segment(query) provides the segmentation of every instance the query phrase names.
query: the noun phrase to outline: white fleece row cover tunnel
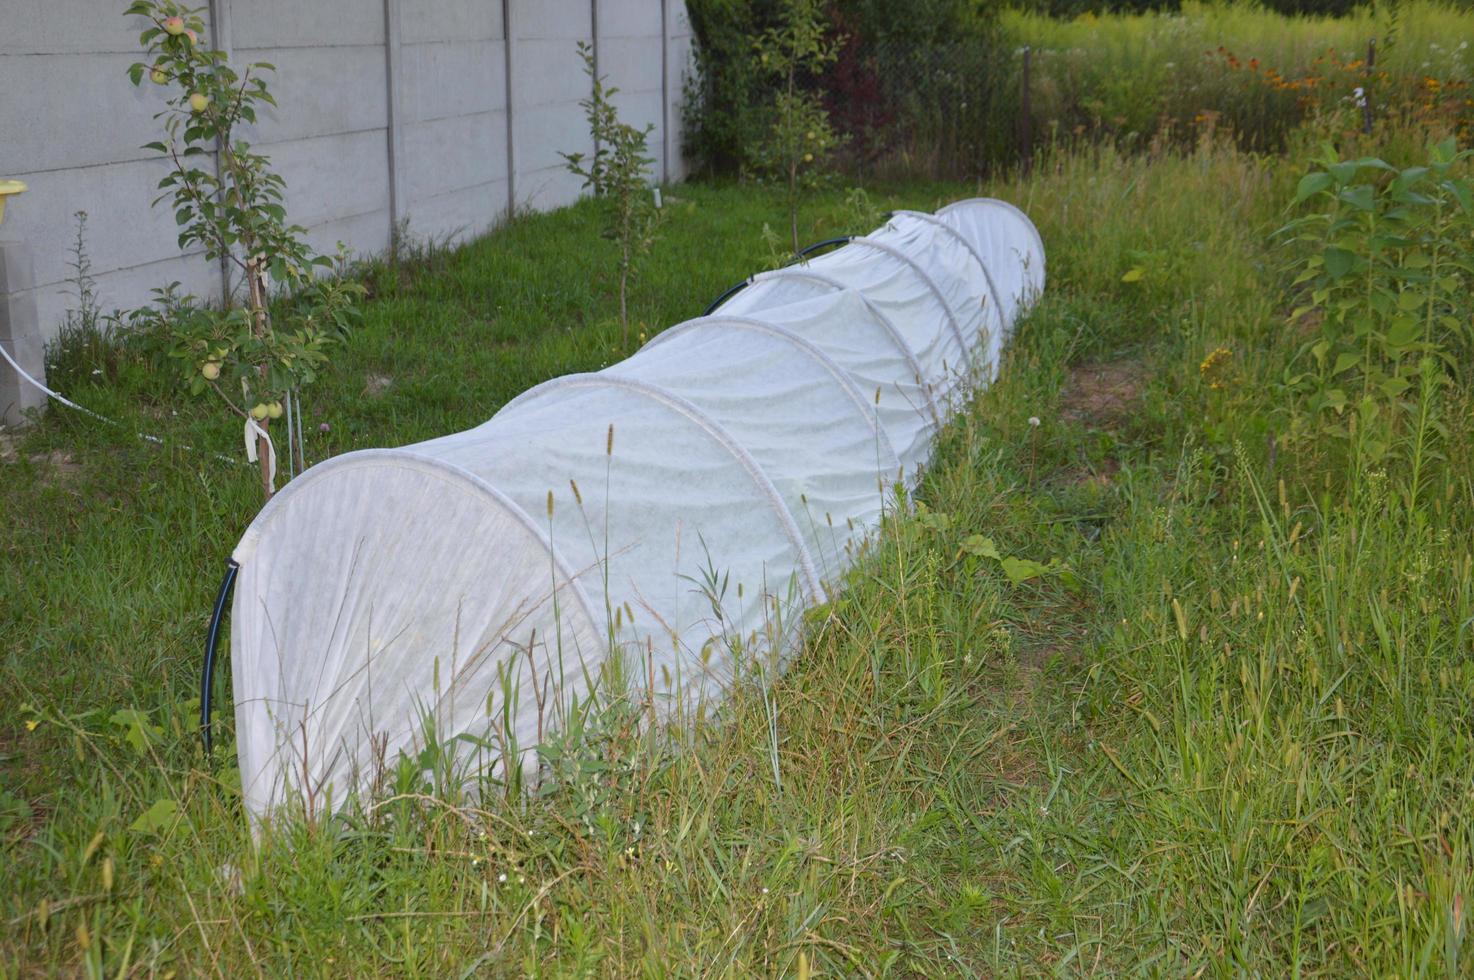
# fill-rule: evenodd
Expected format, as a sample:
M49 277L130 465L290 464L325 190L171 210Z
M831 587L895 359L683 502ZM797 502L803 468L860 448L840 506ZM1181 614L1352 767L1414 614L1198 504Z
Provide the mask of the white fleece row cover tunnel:
M757 275L713 313L662 331L632 357L596 373L561 376L526 391L477 428L401 448L353 451L310 468L265 505L238 545L231 645L239 764L247 809L258 818L291 797L334 808L369 783L381 762L419 754L430 736L466 747L500 773L509 755L519 767L573 699L585 698L616 650L626 683L663 710L719 702L741 656L791 653L803 607L822 601L880 520L896 479L910 485L927 461L935 432L974 385L992 381L1013 323L1043 289L1045 260L1039 232L1020 210L996 199L973 199L927 213L896 212L882 229L801 264Z

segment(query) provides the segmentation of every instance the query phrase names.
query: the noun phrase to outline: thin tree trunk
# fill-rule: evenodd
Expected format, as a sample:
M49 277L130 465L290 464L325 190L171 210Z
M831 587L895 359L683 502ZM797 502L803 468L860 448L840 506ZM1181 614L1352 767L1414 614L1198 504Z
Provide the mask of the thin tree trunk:
M628 344L627 290L628 267L625 263L621 269L619 285L619 296L622 333L622 348L627 350Z
M254 332L258 338L265 337L269 331L268 296L264 256L258 256L254 239L241 243L245 256L244 265ZM235 155L231 129L227 129L219 135L219 146L224 154L224 163L232 175L232 183L237 191L246 183L244 171ZM263 434L257 437L257 449L264 499L269 500L274 492L270 461L270 442ZM263 363L257 370L264 385L268 369ZM269 428L269 418L257 421L263 433ZM251 76L248 68L241 82L243 87ZM287 448L290 452L290 436Z
M261 264L253 257L246 261L249 300L257 336L264 336L268 328L268 316L266 306L266 287ZM257 448L264 499L269 500L274 492L270 463L270 443L263 434L257 437ZM269 419L260 419L257 423L264 433L269 426ZM258 370L263 382L266 375L266 366L262 365Z
M793 257L798 258L800 247L797 226L798 194L797 178L800 148L790 146L788 166L788 196ZM793 138L792 114L796 87L796 65L791 56L787 72L787 100L784 111L789 118L783 120L784 132L788 138Z
M800 246L797 225L797 216L798 204L796 184L796 173L791 170L790 175L789 202L791 238L793 254L796 258L799 254Z

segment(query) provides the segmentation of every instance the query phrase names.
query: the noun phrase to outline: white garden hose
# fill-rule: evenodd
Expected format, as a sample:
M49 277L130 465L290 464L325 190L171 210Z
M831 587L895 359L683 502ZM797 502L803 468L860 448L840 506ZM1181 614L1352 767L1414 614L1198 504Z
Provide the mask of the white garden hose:
M106 424L122 428L122 424L74 402L43 384L21 367L4 346L0 343L0 354L16 373L19 377L56 402ZM179 444L186 450L198 452L206 452L217 459L232 465L239 465L238 460L210 451L198 450L186 444ZM167 445L162 438L138 431L135 435L140 439L162 446ZM275 464L274 449L271 455L271 467L274 478ZM254 449L248 444L249 454L251 461L255 461Z

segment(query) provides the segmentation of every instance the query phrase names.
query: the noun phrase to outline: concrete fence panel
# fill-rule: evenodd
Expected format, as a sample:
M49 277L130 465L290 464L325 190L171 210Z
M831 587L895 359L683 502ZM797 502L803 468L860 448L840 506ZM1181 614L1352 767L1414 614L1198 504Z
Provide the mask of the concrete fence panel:
M460 241L482 234L518 210L558 207L578 198L581 181L567 172L562 153L593 150L579 103L590 91L576 44L594 43L599 71L621 90L616 100L627 122L653 126L649 146L659 180L680 179L681 81L689 63L691 33L681 0L212 0L206 15L211 43L228 52L237 65L266 60L277 67L269 82L280 103L245 134L286 179L288 212L323 252L342 241L357 255L383 252L399 225L416 241ZM126 79L145 21L121 16L124 2L99 6L96 0L6 0L8 29L0 41L0 176L25 180L31 190L11 203L0 238L28 250L35 275L9 279L0 300L35 311L32 324L9 323L7 332L42 344L54 338L75 300L70 264L76 211L88 213L86 244L102 307L127 309L149 302L151 290L173 281L199 296L219 301L230 284L221 266L177 249L177 227L168 207L150 208L167 165L140 145L159 138L160 93L148 84L136 90Z

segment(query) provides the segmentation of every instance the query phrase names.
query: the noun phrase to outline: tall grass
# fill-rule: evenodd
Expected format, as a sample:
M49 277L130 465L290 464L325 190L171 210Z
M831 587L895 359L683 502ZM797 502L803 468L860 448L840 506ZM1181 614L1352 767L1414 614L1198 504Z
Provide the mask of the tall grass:
M886 206L926 206L979 189L1020 203L1037 221L1049 250L1050 289L1018 334L1002 377L948 427L911 512L893 513L836 602L810 617L808 646L780 681L738 686L720 721L654 742L617 702L557 751L560 779L506 803L425 792L411 769L384 799L327 822L287 824L259 850L250 842L229 769L206 766L190 730L196 647L216 565L245 520L251 480L174 453L159 454L53 415L0 471L0 492L20 505L0 552L0 649L6 659L3 952L17 971L242 975L712 974L1009 975L1101 974L1458 975L1468 971L1474 847L1471 741L1474 497L1468 390L1445 390L1446 440L1411 497L1404 454L1348 484L1335 457L1292 425L1280 381L1304 339L1286 324L1291 301L1269 243L1304 168L1205 138L1189 153L1130 154L1109 145L1053 154L1028 179L871 192ZM412 439L466 425L542 375L594 366L619 354L607 287L578 250L594 219L582 208L526 220L403 281L383 273L364 328L312 405L332 427L316 451ZM777 220L779 201L745 187L690 187L641 285L636 314L651 324L680 320L761 259L761 222ZM123 413L154 397L152 414L199 442L214 424L127 372L80 394ZM811 215L813 237L841 230L844 201L830 194ZM1015 582L978 541L1049 570ZM393 383L367 398L364 379L384 373Z
M1365 124L1357 90L1370 91L1373 117L1385 123L1417 122L1470 136L1474 128L1474 14L1427 0L1361 7L1351 17L1287 17L1243 4L1209 4L1189 0L1179 13L1088 15L1067 22L1023 11L1006 12L1002 27L1017 43L1035 48L1033 95L1036 126L1066 138L1109 139L1140 150L1165 129L1190 140L1206 126L1230 130L1245 150L1280 151L1300 124L1314 120L1324 137L1338 137ZM1376 71L1365 64L1373 40Z

